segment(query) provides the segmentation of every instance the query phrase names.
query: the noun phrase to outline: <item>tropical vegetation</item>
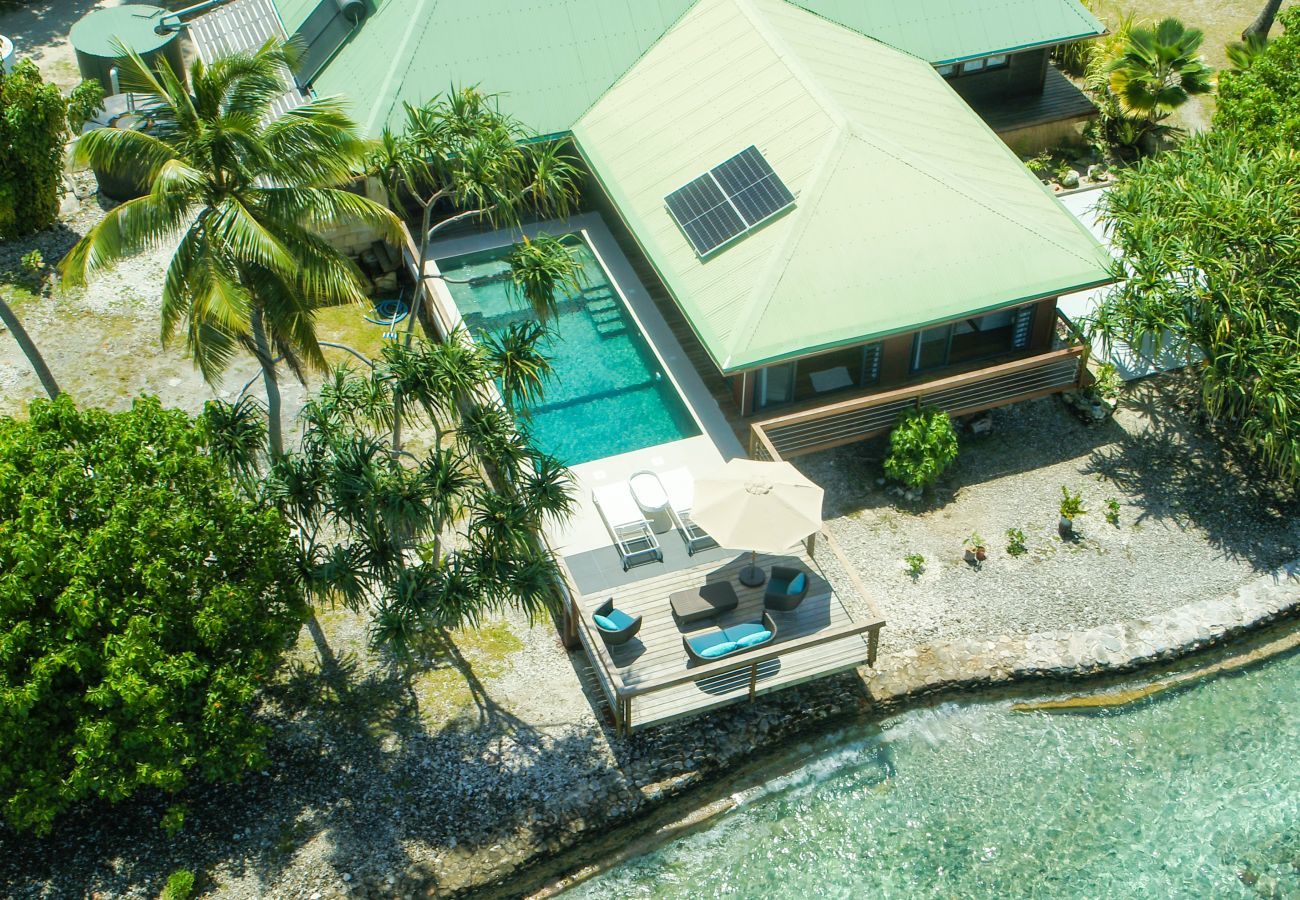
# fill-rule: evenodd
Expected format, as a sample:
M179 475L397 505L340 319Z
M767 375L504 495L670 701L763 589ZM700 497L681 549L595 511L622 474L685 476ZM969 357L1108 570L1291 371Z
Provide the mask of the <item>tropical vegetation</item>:
M568 472L558 461L530 445L526 426L500 398L494 384L510 386L504 391L539 399L549 367L538 346L546 334L538 327L520 326L497 343L481 346L455 331L446 342L393 342L373 370L338 369L302 411L302 449L267 460L259 418L245 403L208 405L217 452L253 496L281 511L294 526L303 581L314 599L372 613L371 641L407 661L447 628L479 622L484 614L512 605L535 616L551 608L557 574L553 557L536 537L545 518L564 518L574 506ZM431 446L423 455L390 452L388 439L394 413L393 394L400 389L410 400L404 412L410 422L432 431Z
M406 105L405 129L398 135L386 127L368 159L368 169L382 181L393 209L403 212L410 204L418 209L418 256L426 262L430 241L440 233L464 223L483 222L498 226L517 225L523 216L562 217L573 210L580 192L580 173L558 140L541 140L518 121L499 111L496 97L471 87L454 89L419 106ZM566 246L556 238L544 236L522 240L508 256L512 286L531 306L542 323L555 313L555 294L562 288L577 288L580 267ZM394 396L396 407L391 443L394 450L401 450L405 393L399 386ZM409 347L424 294L417 289L402 341ZM424 278L434 277L423 264Z
M1130 152L1141 152L1151 149L1153 141L1170 137L1178 132L1166 120L1193 96L1212 92L1214 86L1213 71L1199 54L1204 34L1174 18L1167 18L1152 26L1139 25L1128 15L1108 35L1090 44L1084 69L1086 84L1098 107L1099 117L1091 128L1098 133L1098 142Z
M0 71L0 241L40 231L57 220L62 189L64 149L68 134L68 102L56 85L44 81L34 63L23 59L9 72Z
M1214 123L1216 129L1235 132L1240 140L1258 150L1300 146L1300 8L1292 7L1280 14L1284 33L1267 43L1241 71L1226 72L1220 77L1219 100Z
M913 489L922 490L932 485L958 456L958 439L950 416L943 409L923 408L904 413L890 434L888 454L884 462L884 469L887 476Z
M254 718L256 693L301 625L304 610L287 523L276 509L256 505L239 495L224 469L210 455L203 424L143 397L127 412L78 411L66 395L55 401L33 401L27 420L0 419L0 772L0 802L11 827L47 832L59 813L92 798L118 802L144 789L171 796L192 782L231 779L263 760L266 729ZM180 812L173 809L167 820L179 824Z
M267 399L270 449L275 456L284 453L278 376L281 361L295 376L328 368L314 325L315 312L324 306L366 302L360 275L354 264L321 235L338 223L363 222L396 241L401 225L386 208L345 188L362 169L368 147L336 99L318 98L273 119L271 106L285 91L285 75L296 59L294 45L272 41L255 53L237 53L208 64L196 60L189 70L188 84L162 59L152 68L130 50L120 65L122 84L149 105L152 125L148 130L98 129L83 135L76 144L76 160L101 170L143 180L149 192L113 208L60 263L66 284L81 283L129 254L175 244L162 289L162 337L165 342L183 329L186 349L205 378L216 386L234 354L241 348L252 354L261 368Z

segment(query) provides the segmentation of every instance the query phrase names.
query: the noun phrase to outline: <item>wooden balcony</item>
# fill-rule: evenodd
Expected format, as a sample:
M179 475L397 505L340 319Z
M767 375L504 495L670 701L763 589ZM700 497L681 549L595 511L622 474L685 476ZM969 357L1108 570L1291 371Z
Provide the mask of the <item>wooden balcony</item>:
M948 377L902 387L752 422L747 446L753 459L786 459L859 441L889 431L903 412L914 407L933 406L958 417L1079 387L1085 372L1085 346L1075 345L1025 358Z
M578 596L570 576L565 590L566 636L585 650L600 688L618 726L623 733L693 715L736 702L753 701L757 696L874 662L880 630L885 624L855 574L848 574L859 601L847 604L805 547L781 555L759 555L759 565L768 570L774 564L799 567L810 574L810 588L803 602L792 612L770 612L778 628L777 639L768 646L702 665L691 662L683 647L682 636L760 619L764 611L763 588L748 588L738 581L739 570L749 564L749 554L657 575L616 590ZM740 598L736 608L709 620L680 626L670 609L669 596L678 590L725 581L731 584ZM622 646L606 646L591 620L592 612L612 593L619 610L644 617L641 629L632 640ZM847 563L829 535L822 535L845 567Z

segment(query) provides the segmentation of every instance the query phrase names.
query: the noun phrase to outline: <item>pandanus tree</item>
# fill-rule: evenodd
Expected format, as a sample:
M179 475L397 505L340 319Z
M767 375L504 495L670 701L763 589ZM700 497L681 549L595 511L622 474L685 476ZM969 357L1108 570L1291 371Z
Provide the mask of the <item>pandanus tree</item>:
M526 427L492 388L494 382L538 399L548 370L538 344L546 338L541 328L521 326L492 345L478 345L456 333L442 343L415 337L410 348L393 342L379 365L367 372L340 367L303 408L301 449L269 460L263 473L264 440L237 404L212 401L205 420L225 433L208 441L246 487L280 510L296 527L304 582L317 602L338 602L355 611L370 611L372 642L407 660L426 634L478 621L485 615L511 605L535 615L551 607L556 562L536 537L546 519L567 517L574 505L566 467L531 444ZM408 395L407 418L432 429L437 437L423 456L392 452L387 442L396 390Z
M1213 71L1198 54L1203 38L1202 31L1188 28L1176 18L1166 18L1153 28L1138 26L1129 28L1121 53L1106 66L1110 88L1125 114L1155 123L1166 118L1193 95L1209 93L1213 87Z
M558 140L540 140L516 120L500 111L495 97L472 87L455 89L420 106L406 105L406 122L400 135L385 128L370 157L370 170L381 179L396 210L411 202L419 209L418 248L423 278L436 277L426 271L429 244L436 235L462 223L485 223L498 226L517 225L523 216L566 216L574 207L580 192L580 174ZM557 292L579 287L580 267L565 244L552 236L523 239L508 256L511 287L544 324L554 313ZM394 451L400 451L406 392L399 386L394 395L396 408L391 444ZM409 348L424 292L417 288L402 343Z
M149 186L148 194L117 206L70 251L61 264L65 283L80 284L127 255L175 244L162 289L162 337L165 343L183 328L186 349L205 379L215 387L238 349L248 350L259 363L267 396L270 450L276 457L284 453L278 376L280 360L301 380L307 371L329 369L315 332L314 315L320 307L365 301L359 273L347 258L320 236L325 229L342 222L364 222L397 240L400 222L384 207L343 188L362 170L368 147L336 99L316 99L273 120L271 104L285 92L284 74L297 56L293 45L272 41L254 53L236 53L206 65L196 60L189 70L188 84L162 59L154 69L127 50L120 65L122 85L144 101L151 127L146 131L102 129L81 136L75 149L78 161L109 172L140 174Z

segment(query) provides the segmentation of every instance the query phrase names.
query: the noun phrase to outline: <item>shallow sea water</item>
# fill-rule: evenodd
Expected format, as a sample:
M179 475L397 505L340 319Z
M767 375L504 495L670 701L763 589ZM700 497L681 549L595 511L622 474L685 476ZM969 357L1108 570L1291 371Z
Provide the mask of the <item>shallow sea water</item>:
M742 805L705 830L676 841L572 890L565 897L1144 897L1300 897L1300 654L1103 715L1011 713L1008 701L928 708L835 735L813 748L798 769L746 794Z

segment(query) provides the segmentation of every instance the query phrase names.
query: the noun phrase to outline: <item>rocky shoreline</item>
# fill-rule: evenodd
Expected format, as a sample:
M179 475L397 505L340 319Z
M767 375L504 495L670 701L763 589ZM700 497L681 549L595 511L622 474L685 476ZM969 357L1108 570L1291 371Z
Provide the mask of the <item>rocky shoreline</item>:
M627 743L642 745L639 760L623 770L626 782L597 797L566 826L539 845L500 846L491 873L468 858L459 861L463 874L476 869L481 880L463 882L449 893L481 893L486 896L516 896L539 888L566 870L574 871L600 852L610 851L611 831L648 817L662 818L668 802L723 778L740 765L817 730L845 722L850 716L894 712L921 699L1033 681L1071 682L1125 673L1181 659L1300 614L1300 560L1252 581L1230 595L1193 603L1153 616L1080 631L952 640L905 650L881 658L875 668L769 696L744 713L744 727L723 729L697 722L693 727L720 739L712 750L673 754L670 748L681 741L672 728L648 733ZM437 881L444 892L458 880L450 865Z

